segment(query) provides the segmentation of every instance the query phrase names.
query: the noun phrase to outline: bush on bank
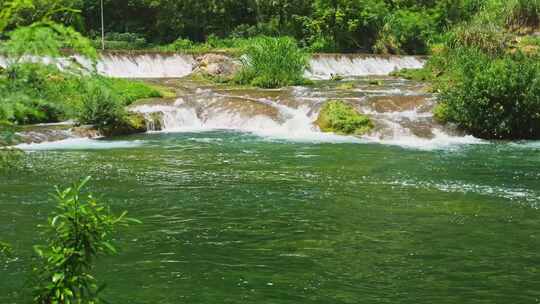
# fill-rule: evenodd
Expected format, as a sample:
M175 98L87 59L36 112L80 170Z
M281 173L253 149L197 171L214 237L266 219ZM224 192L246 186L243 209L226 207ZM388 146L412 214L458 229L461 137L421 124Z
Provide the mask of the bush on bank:
M0 91L4 92L0 98L0 120L14 124L26 124L56 122L73 119L83 124L91 123L103 126L109 123L120 120L125 113L123 108L138 99L163 96L160 91L141 82L107 78L99 75L86 75L58 70L55 66L31 63L25 63L6 70L0 73Z
M454 122L474 135L483 138L506 139L533 139L540 138L540 64L537 58L529 58L520 53L492 59L482 54L471 52L468 57L461 57L460 70L453 79L454 83L443 88L441 94L442 107L437 110L439 119Z

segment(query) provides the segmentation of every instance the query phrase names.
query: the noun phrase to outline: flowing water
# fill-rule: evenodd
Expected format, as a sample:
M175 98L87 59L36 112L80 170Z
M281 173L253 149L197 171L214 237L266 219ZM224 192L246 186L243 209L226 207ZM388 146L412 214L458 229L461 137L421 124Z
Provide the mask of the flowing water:
M18 168L0 174L0 227L2 240L12 243L17 256L0 268L0 303L24 303L28 298L27 271L32 264L32 246L41 241L35 225L44 223L54 204L47 196L55 184L64 186L86 175L94 177L88 189L103 196L117 212L128 210L130 215L144 222L118 234L119 256L100 258L96 272L99 280L108 283L103 295L112 303L503 303L540 303L540 143L485 142L436 124L429 113L435 99L418 84L382 76L378 78L350 78L351 86L322 81L315 86L270 90L259 90L207 85L184 79L159 80L176 89L180 98L148 101L134 105L131 109L145 114L152 132L108 140L70 138L62 141L19 146L27 151ZM342 98L373 118L377 128L365 137L348 137L320 133L313 123L323 102L332 98Z

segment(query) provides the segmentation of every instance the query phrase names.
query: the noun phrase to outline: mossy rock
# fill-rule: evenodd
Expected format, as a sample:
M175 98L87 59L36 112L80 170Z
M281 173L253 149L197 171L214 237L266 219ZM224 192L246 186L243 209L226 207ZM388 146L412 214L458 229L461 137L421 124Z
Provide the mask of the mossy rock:
M355 88L355 86L353 82L346 82L348 83L343 83L337 86L336 89L341 90L351 90Z
M364 135L373 129L374 125L369 117L358 112L355 108L341 100L333 100L326 103L321 110L318 118L315 123L324 132L331 132L346 135Z
M146 121L144 115L137 113L129 113L113 125L105 127L100 130L103 135L107 137L134 134L143 133L147 131Z
M380 86L381 86L385 83L381 80L375 79L371 79L370 81L369 79L369 84L371 85Z

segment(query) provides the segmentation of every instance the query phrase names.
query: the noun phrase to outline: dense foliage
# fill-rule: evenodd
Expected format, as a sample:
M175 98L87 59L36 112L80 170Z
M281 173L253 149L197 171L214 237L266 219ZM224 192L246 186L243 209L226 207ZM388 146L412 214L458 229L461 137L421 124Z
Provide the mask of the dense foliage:
M64 190L57 189L55 197L57 204L57 209L51 213L46 226L41 226L47 237L46 245L34 247L41 261L40 265L34 268L36 278L35 303L47 304L52 303L99 303L99 293L101 288L92 274L96 258L103 254L115 254L116 250L112 242L118 226L125 226L137 220L126 218L126 211L119 216L114 216L107 205L100 202L91 194L82 193L83 189L90 179L86 178L82 182Z
M540 71L538 38L522 35L539 28L535 20L540 16L540 1L510 1L506 2L488 1L472 19L456 26L444 37L441 44L432 46L432 55L426 69L418 71L401 71L398 75L421 80L431 80L436 90L440 92L440 101L434 112L436 118L443 122L450 122L479 137L493 139L523 139L540 138ZM520 15L520 23L515 20L515 15Z
M480 55L472 55L460 65L463 70L460 74L462 79L443 91L442 99L445 104L446 118L457 123L477 136L486 138L540 138L540 65L537 58L528 58L521 54L517 54L493 60L486 56Z
M161 96L160 91L141 82L106 78L101 76L62 72L56 66L30 63L18 64L15 69L9 69L0 75L0 90L4 93L0 97L0 121L5 121L17 124L23 124L47 122L57 122L69 119L75 119L82 123L94 123L96 117L91 117L92 113L81 111L90 107L90 103L98 99L103 103L110 103L106 108L112 111L107 115L120 115L124 112L118 108L127 105L140 98Z
M480 3L493 0L424 0L420 1L398 0L189 0L182 1L170 0L130 0L126 1L104 0L107 47L114 49L138 48L167 44L184 39L197 42L206 42L210 37L246 38L258 36L290 36L300 41L301 45L315 51L369 51L423 53L431 40L435 40L449 27L475 14ZM8 27L30 24L32 20L45 18L71 25L91 38L98 38L100 33L100 1L86 0L40 0L30 1L31 9L19 4L9 18ZM13 2L26 2L22 0L0 0L0 4L6 6ZM81 11L80 15L76 14L77 9Z

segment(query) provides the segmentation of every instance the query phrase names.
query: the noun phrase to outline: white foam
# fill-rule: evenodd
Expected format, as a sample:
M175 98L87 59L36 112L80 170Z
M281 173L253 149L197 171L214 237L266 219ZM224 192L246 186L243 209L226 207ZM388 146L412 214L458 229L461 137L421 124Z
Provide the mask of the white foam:
M197 114L196 109L184 106L179 102L176 103L177 106L141 106L133 108L133 110L146 114L154 112L158 112L162 113L162 132L200 132L220 130L230 130L251 133L255 135L272 139L281 139L308 142L364 142L359 138L351 136L342 136L330 133L324 133L319 131L317 127L313 124L315 117L309 114L312 110L306 106L297 109L288 107L268 100L262 99L258 101L269 105L278 109L280 116L279 121L264 115L247 116L224 109L204 114L204 118Z
M20 144L14 147L22 150L29 151L54 150L96 150L107 149L130 148L136 147L141 145L141 141L110 141L93 139L83 138L72 138L65 140L50 142L27 144Z
M464 145L487 144L489 143L469 135L467 136L453 136L445 133L438 129L432 129L434 137L430 139L426 138L421 138L409 133L404 130L400 130L401 134L394 134L394 136L389 138L380 138L376 136L367 136L366 138L371 141L382 144L400 146L402 147L423 150L431 150L450 149L457 148Z

